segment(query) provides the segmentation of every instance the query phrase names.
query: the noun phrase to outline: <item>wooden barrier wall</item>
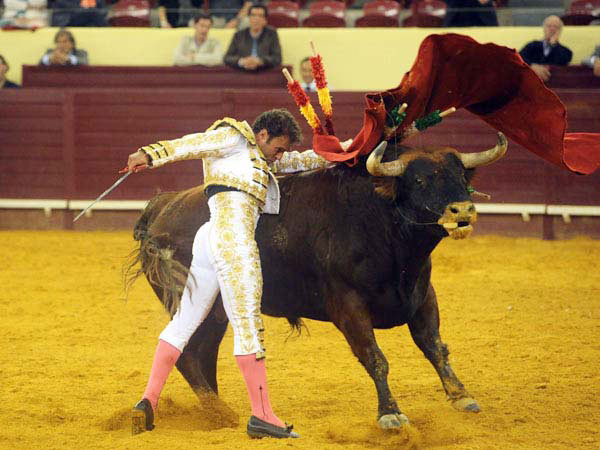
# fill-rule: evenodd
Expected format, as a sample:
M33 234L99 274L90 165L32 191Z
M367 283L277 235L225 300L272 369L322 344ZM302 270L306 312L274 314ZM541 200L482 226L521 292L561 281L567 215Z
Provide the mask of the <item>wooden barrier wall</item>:
M0 90L0 198L92 199L118 179L117 171L125 165L127 155L139 147L163 139L169 139L206 129L217 117L229 116L251 120L261 111L276 107L288 107L301 121L305 137L302 148L309 148L311 135L308 126L301 118L289 94L282 90L117 89L48 89ZM600 198L600 172L586 177L575 175L546 162L511 141L507 156L493 165L479 169L475 185L478 190L492 194L492 202L586 205L597 205ZM467 111L458 111L441 124L412 139L412 145L450 145L462 151L472 151L494 146L496 139L496 131ZM110 195L110 199L148 199L158 191L184 189L201 184L201 161L186 161L133 176ZM569 113L569 131L591 132L600 130L600 95L581 90L559 90L558 94L566 105ZM334 92L334 110L337 135L343 139L353 137L362 125L363 93ZM3 225L0 219L0 229L11 225L5 221Z

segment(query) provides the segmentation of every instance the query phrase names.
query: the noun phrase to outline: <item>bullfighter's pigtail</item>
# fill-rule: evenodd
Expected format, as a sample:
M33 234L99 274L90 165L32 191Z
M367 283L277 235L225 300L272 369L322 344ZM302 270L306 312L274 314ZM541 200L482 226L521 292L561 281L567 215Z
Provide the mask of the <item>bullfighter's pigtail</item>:
M299 82L294 80L288 70L284 68L282 71L288 82L288 90L293 97L301 112L313 130L313 133L324 135L325 133L320 121L313 108L307 95L299 84Z
M332 101L326 78L321 55L317 53L313 42L311 40L310 44L312 49L313 56L309 58L313 75L317 89L319 103L325 116L325 126L329 135L335 136L332 120L333 111L332 110Z

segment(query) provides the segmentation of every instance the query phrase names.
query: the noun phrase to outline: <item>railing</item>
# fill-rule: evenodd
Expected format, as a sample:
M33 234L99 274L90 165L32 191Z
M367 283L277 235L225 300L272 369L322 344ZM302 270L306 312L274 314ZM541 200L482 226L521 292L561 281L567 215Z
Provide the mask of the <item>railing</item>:
M531 215L561 216L565 224L571 223L571 216L592 217L600 217L600 206L564 205L505 203L474 203L478 214L491 215L519 215L524 222L531 222ZM46 217L50 217L53 211L59 210L76 211L82 211L90 205L94 200L40 199L0 199L0 209L13 210L43 210ZM84 216L88 218L93 217L93 211L142 211L149 201L143 200L103 200L96 203L87 210Z

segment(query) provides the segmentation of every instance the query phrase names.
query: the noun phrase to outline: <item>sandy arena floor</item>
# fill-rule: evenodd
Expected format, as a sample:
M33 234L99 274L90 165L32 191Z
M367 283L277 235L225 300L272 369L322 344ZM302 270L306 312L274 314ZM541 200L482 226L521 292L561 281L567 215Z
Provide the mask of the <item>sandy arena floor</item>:
M220 400L211 397L199 402L177 371L172 374L163 393L155 431L131 437L128 413L144 389L158 335L168 319L145 281L138 281L127 303L122 300L121 270L125 257L134 245L129 233L83 232L4 232L0 232L4 262L0 275L0 414L0 449L283 449L363 449L378 448L527 449L600 448L600 241L585 239L552 242L480 236L466 241L444 241L434 254L434 278L441 310L443 339L449 346L454 370L484 410L479 415L456 412L447 402L436 373L411 340L406 327L377 332L378 341L390 364L390 388L412 425L402 432L383 432L376 427L376 393L370 378L352 355L341 334L330 324L307 321L310 334L290 338L286 320L266 318L270 394L277 413L296 427L303 437L295 441L251 440L244 433L249 411L245 388L233 358L230 330L225 337L219 361Z

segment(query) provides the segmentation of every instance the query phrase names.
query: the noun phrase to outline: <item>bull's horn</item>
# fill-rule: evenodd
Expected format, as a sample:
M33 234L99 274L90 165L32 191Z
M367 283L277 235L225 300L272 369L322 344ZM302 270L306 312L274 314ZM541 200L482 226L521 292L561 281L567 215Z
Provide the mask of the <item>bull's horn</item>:
M383 163L381 162L387 145L387 141L382 141L371 153L366 163L366 166L369 173L374 176L400 176L405 169L404 163L399 159L389 162Z
M508 144L507 140L503 133L499 132L498 135L498 143L494 148L476 153L459 153L459 156L465 168L474 168L490 164L501 158L506 152Z

